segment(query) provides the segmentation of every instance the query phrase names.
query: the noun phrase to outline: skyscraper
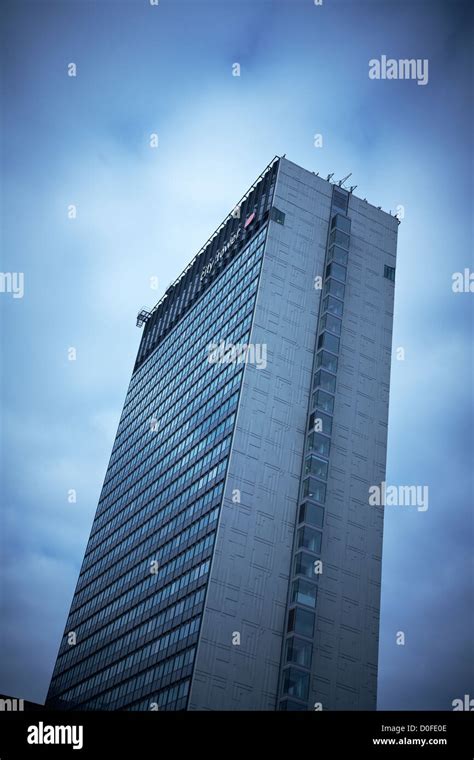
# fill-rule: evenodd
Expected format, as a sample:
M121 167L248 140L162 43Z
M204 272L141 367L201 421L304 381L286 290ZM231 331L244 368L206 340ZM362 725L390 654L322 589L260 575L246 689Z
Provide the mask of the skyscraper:
M49 692L47 704L71 709L250 710L375 709L376 698L383 508L368 505L369 486L383 482L385 473L396 248L398 219L284 158L275 158L153 309L137 315L143 334Z

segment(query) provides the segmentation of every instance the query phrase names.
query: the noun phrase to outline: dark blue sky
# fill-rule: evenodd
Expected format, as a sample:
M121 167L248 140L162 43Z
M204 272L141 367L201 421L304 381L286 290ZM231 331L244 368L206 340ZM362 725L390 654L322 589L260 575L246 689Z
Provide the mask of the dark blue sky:
M0 693L43 702L86 544L140 336L134 321L139 308L154 304L274 155L281 154L309 169L340 178L352 171L357 195L392 212L401 204L406 212L399 231L394 347L404 346L405 361L393 360L387 482L430 486L429 511L386 509L379 684L380 709L451 709L452 700L474 691L472 675L472 468L472 293L452 293L451 276L472 264L472 82L469 78L472 16L463 2L325 1L319 8L310 0L190 2L163 0L154 8L148 0L81 2L4 2L2 46L2 272L25 272L25 294L21 300L0 292L2 316L2 604ZM367 61L381 57L429 59L429 82L370 80ZM148 141L151 132L159 134L159 148L151 150ZM77 220L67 219L68 205L77 205ZM69 62L77 64L77 78L66 76ZM77 504L67 502L68 489L77 489ZM405 632L406 646L396 646L396 632ZM323 134L323 148L314 148L314 133ZM232 63L241 63L241 77L232 77ZM77 362L68 362L67 349L77 349ZM149 285L158 276L158 291Z

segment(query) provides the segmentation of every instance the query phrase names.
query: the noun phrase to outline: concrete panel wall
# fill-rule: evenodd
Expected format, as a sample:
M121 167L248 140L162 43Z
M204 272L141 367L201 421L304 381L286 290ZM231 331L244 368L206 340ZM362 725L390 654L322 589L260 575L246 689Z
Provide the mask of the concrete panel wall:
M274 710L276 706L281 649L293 534L299 486L320 292L314 289L314 277L322 272L329 214L331 187L292 163L282 160L273 204L286 214L284 226L270 221L251 342L267 344L267 369L246 368L203 624L188 709L239 710ZM241 490L241 504L232 502L233 489ZM240 633L240 646L232 643L233 632Z
M311 173L282 158L273 205L285 213L285 225L270 222L251 341L267 345L267 369L246 368L189 704L190 710L274 710L277 704L279 671L292 548L311 385L320 291L314 289L314 277L322 276L333 186ZM395 266L397 220L351 195L349 209L352 226L336 394L322 552L324 571L319 584L309 706L321 701L324 709L375 709L376 691L383 517L382 510L368 505L368 487L384 480L385 470L394 285L384 275L384 264ZM240 504L232 501L235 488L240 492Z

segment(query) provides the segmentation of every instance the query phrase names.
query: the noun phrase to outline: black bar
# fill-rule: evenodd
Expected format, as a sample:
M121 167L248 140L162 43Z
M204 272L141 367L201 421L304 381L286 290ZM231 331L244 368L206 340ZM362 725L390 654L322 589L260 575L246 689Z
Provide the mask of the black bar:
M262 752L267 759L274 750L278 757L292 757L296 754L308 753L308 759L368 757L452 758L456 760L472 760L474 753L472 713L468 712L219 712L55 712L40 710L0 713L0 760L16 760L25 756L48 757L106 758L184 756L187 751L195 757L203 753L222 756L239 754L243 758L252 758ZM70 743L44 743L50 739L69 739ZM32 740L43 739L43 744L27 743L28 735ZM49 727L70 727L62 733Z

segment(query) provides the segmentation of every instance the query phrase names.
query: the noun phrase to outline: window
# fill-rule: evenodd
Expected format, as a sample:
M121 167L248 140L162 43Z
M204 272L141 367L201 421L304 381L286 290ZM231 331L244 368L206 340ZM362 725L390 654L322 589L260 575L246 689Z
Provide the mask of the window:
M326 480L327 478L328 463L313 456L309 456L306 460L305 465L305 475L311 474L318 478Z
M330 234L329 245L336 244L342 246L346 251L349 247L349 239L350 241L349 235L343 232L338 229L334 229Z
M328 259L330 261L334 261L344 266L347 266L348 258L348 252L336 245L334 245L329 248Z
M313 634L315 615L311 612L298 607L290 609L288 623L288 632L292 631L311 638Z
M303 496L313 499L320 502L324 503L325 499L326 491L326 485L320 481L316 480L311 477L309 477L304 480L303 485Z
M336 209L341 209L345 213L347 212L348 204L348 193L341 190L333 186L332 207Z
M319 337L317 348L319 349L323 347L332 352L337 353L339 350L339 339L331 333L327 332L322 332Z
M300 506L299 515L299 523L305 522L318 527L323 527L324 512L324 508L316 504L312 504L311 502L305 502Z
M320 455L329 458L330 443L330 439L318 433L312 432L308 439L309 450L314 452Z
M338 317L342 317L343 309L343 305L341 302L330 296L327 296L323 302L323 311L326 311Z
M298 548L305 548L318 554L320 554L321 549L322 535L321 531L308 527L303 527L298 530Z
M317 356L316 363L317 368L322 368L331 372L336 373L337 371L337 365L338 361L336 356L330 354L323 350L323 351L318 352Z
M318 389L313 396L313 405L331 414L333 413L334 405L334 397L326 392L320 389Z
M327 313L323 315L321 321L321 325L322 329L326 329L333 334L339 336L341 333L341 328L342 324L341 320L334 316Z
M395 280L395 268L387 265L384 265L384 277L394 282Z
M295 574L316 580L319 578L315 571L316 570L315 563L319 560L315 557L303 551L296 554L295 563Z
M326 435L331 435L332 431L332 418L318 410L317 410L310 415L309 424L309 430L316 433L320 432Z
M274 206L273 206L270 213L270 218L274 221L282 225L284 224L285 218L285 214Z
M319 387L334 394L336 383L336 378L323 370L318 370L314 377L313 387L315 388Z
M297 670L296 668L290 667L284 671L283 688L284 693L291 696L304 700L308 699L309 678L309 674L303 671Z
M292 591L292 602L308 606L314 608L316 607L317 586L304 579L298 579L293 582ZM303 661L298 664L304 665Z
M345 283L346 277L346 267L334 262L332 262L327 265L326 270L326 277L332 276L341 281Z
M287 642L286 653L286 661L292 663L309 668L311 663L312 646L310 642L292 636ZM300 580L295 583L308 583L304 580Z
M345 286L337 280L331 278L326 281L325 286L325 294L330 294L342 300L344 298Z
M342 215L338 213L332 219L331 224L331 228L335 227L349 234L351 227L351 222L349 218Z

